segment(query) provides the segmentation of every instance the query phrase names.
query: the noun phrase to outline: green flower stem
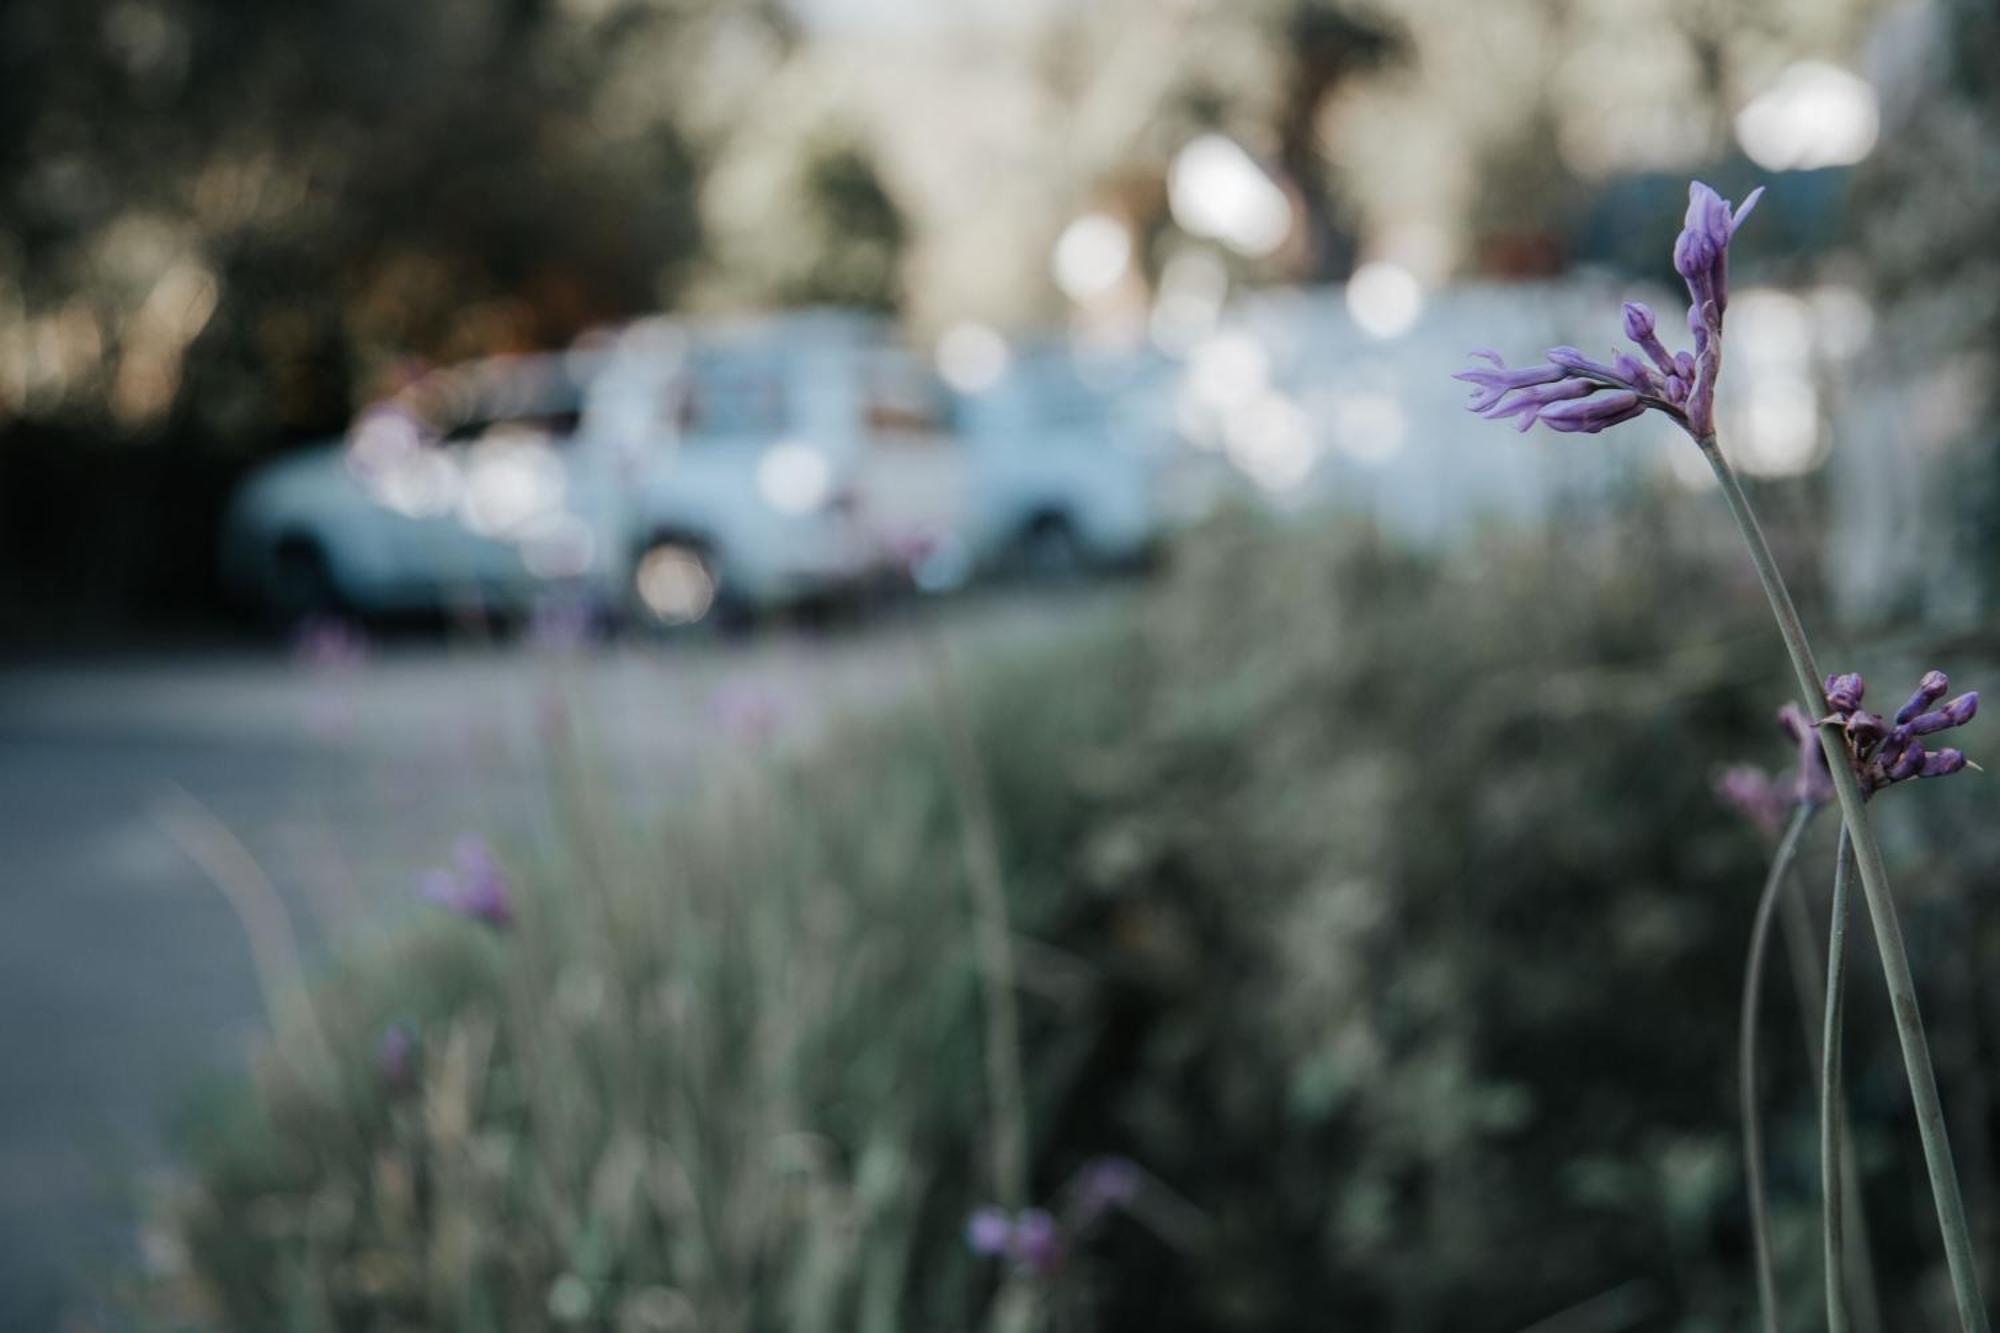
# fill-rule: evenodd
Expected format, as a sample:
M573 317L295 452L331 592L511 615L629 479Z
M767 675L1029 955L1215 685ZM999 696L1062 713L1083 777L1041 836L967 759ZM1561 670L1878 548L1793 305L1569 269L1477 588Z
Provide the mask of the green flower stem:
M1816 934L1796 862L1780 904L1782 926L1791 963L1805 1045L1810 1054L1815 1088L1823 1077L1823 1023L1826 1004L1826 964L1821 961ZM1856 1333L1880 1333L1883 1328L1864 1198L1861 1193L1860 1176L1851 1138L1843 1132L1839 1143L1845 1237L1844 1256Z
M1743 1150L1750 1205L1759 1303L1764 1333L1778 1333L1782 1326L1772 1252L1768 1198L1763 1161L1763 1146L1758 1107L1759 1095L1758 1022L1764 972L1775 909L1795 861L1799 842L1815 810L1812 805L1799 803L1775 852L1755 913L1744 980L1739 1036L1739 1089L1743 1127Z
M1840 731L1823 725L1818 732L1827 755L1844 824L1850 838L1882 964L1915 1109L1962 1329L1967 1333L1992 1333L1980 1292L1973 1249L1909 962L1880 848L1867 819L1863 797ZM1698 441L1746 544L1786 646L1804 703L1816 714L1824 704L1822 680L1794 604L1738 478L1711 434Z
M1845 932L1849 886L1855 857L1845 826L1840 834L1832 896L1820 1085L1820 1118L1824 1256L1828 1333L1848 1333L1851 1323L1842 1263L1845 1245L1842 1160L1845 1143L1845 1111L1842 1087L1842 1042L1845 978Z
M995 817L968 711L958 689L949 653L941 635L933 629L922 633L928 675L944 737L949 778L962 823L967 878L970 887L986 1023L985 1056L989 1098L991 1102L996 1201L1011 1213L1028 1203L1027 1116L1017 1002L1017 979Z

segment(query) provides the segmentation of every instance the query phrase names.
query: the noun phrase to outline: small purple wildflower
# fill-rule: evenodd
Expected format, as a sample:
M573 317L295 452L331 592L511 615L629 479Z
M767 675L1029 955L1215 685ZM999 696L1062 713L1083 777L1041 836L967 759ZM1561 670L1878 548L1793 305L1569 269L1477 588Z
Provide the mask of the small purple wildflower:
M1798 770L1793 783L1793 799L1808 805L1823 805L1833 801L1835 793L1824 748L1819 742L1812 722L1798 705L1788 702L1778 710L1779 726L1793 739L1798 751Z
M1077 1174L1074 1211L1079 1225L1088 1225L1112 1210L1129 1207L1137 1198L1143 1186L1144 1175L1136 1163L1122 1156L1105 1156L1091 1160Z
M1008 1255L1023 1271L1039 1277L1051 1276L1061 1265L1063 1256L1062 1238L1054 1218L1046 1211L1037 1207L1023 1210L1015 1219Z
M1758 827L1768 837L1776 837L1788 816L1798 806L1819 806L1830 802L1835 795L1827 761L1811 720L1796 704L1786 703L1776 713L1780 729L1792 740L1797 750L1796 768L1778 779L1752 764L1735 765L1723 772L1714 782L1717 795Z
M1898 713L1893 727L1876 715L1858 708L1866 687L1860 674L1851 673L1827 677L1826 698L1832 713L1825 721L1840 721L1863 795L1871 795L1885 786L1912 779L1948 776L1969 766L1962 752L1951 747L1929 752L1917 738L1965 725L1978 713L1978 693L1968 692L1935 709L1930 706L1948 690L1948 680L1942 671L1926 672L1914 694Z
M513 923L513 912L508 882L486 843L475 835L465 835L455 845L452 869L434 870L424 877L421 894L428 900L466 918L480 921L497 929L505 929Z
M1029 1207L1010 1217L1003 1209L988 1205L975 1211L966 1224L965 1237L968 1248L975 1254L984 1257L1005 1257L1022 1272L1037 1277L1049 1277L1060 1268L1064 1257L1064 1243L1061 1231L1054 1217L1044 1209Z
M1609 365L1592 360L1570 346L1549 349L1543 365L1509 368L1496 352L1481 350L1472 355L1491 362L1493 369L1473 368L1453 376L1474 386L1469 409L1489 418L1512 418L1523 432L1538 421L1560 432L1595 433L1654 409L1664 413L1700 442L1712 437L1714 389L1720 373L1722 320L1727 304L1728 245L1761 196L1759 187L1735 210L1708 185L1691 182L1689 207L1672 255L1690 295L1688 322L1695 353L1670 352L1659 338L1654 312L1641 302L1626 303L1623 311L1625 336L1651 361L1651 367L1621 351Z
M356 626L340 617L320 616L310 618L301 624L293 638L292 647L294 658L301 667L314 672L343 673L361 666L368 657L368 640Z
M1792 803L1784 793L1781 785L1775 782L1765 770L1754 765L1740 764L1729 767L1716 778L1714 786L1718 797L1741 814L1769 838L1776 836Z
M1005 1253L1010 1243L1013 1232L1013 1224L1005 1212L998 1207L986 1206L976 1210L968 1220L965 1230L966 1245L974 1254L984 1257L996 1257Z
M374 1057L377 1074L384 1088L395 1094L405 1093L414 1086L417 1038L409 1023L398 1021L387 1024L376 1043Z

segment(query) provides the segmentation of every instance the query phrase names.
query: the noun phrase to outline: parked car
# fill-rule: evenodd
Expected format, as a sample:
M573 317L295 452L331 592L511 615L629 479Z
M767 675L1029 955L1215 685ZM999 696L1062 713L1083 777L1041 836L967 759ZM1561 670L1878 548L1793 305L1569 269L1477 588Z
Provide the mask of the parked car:
M978 391L951 390L928 359L897 340L886 320L825 310L774 318L711 335L694 357L697 404L691 411L689 442L719 428L705 420L718 397L733 405L722 414L732 430L754 417L754 431L789 441L787 459L802 475L821 476L840 494L872 546L928 587L954 586L988 570L1057 574L1137 562L1188 509L1182 465L1199 464L1166 421L1165 374L1141 360L1120 365L1087 362L1062 343L1029 351Z
M1059 346L1023 356L999 382L974 395L949 391L926 358L900 344L884 319L829 309L686 328L646 321L561 355L494 359L437 373L361 414L347 436L262 468L239 491L222 542L226 574L248 596L290 618L339 608L363 613L461 604L520 611L555 593L654 623L692 623L719 608L762 609L849 589L895 567L929 588L953 586L989 568L1055 573L1137 560L1186 506L1170 494L1175 462L1190 458L1159 420L1133 404L1158 406L1165 394L1125 392L1083 376L1075 356Z
M244 595L288 618L334 609L370 613L465 604L518 612L551 595L580 598L609 611L666 624L698 621L718 607L762 608L845 587L866 575L870 550L831 482L796 450L759 432L722 429L731 376L719 370L692 384L687 339L671 329L644 324L567 355L495 359L438 373L361 415L347 436L266 466L245 481L229 511L222 545L225 574ZM688 431L688 403L707 401L702 430Z

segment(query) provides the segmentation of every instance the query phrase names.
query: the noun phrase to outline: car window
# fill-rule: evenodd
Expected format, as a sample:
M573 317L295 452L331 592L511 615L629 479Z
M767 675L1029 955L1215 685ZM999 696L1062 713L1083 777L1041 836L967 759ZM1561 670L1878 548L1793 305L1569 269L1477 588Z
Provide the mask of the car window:
M699 357L666 403L683 435L771 435L785 431L789 418L789 398L780 366L768 361Z
M573 408L554 412L474 418L459 423L446 432L444 438L447 443L468 443L507 435L531 436L553 445L559 445L571 439L577 432L581 419L581 413Z

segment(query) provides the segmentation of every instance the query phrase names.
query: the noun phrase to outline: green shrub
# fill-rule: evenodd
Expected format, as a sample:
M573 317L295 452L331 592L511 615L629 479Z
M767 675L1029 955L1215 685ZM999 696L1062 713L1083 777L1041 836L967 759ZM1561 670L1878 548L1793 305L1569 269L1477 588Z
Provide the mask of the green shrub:
M1713 803L1708 774L1735 757L1783 761L1770 710L1783 696L1782 660L1727 544L1666 528L1644 507L1617 522L1568 522L1559 541L1490 540L1453 559L1408 554L1359 529L1286 532L1239 518L1190 541L1163 582L1062 644L959 666L999 828L1019 935L1036 1188L1048 1195L1089 1155L1123 1152L1188 1200L1204 1221L1167 1241L1121 1221L1064 1278L1073 1322L1131 1329L1509 1330L1608 1291L1631 1327L1741 1327L1752 1302L1731 1082L1737 987L1763 849ZM191 1190L177 1214L200 1304L234 1327L954 1329L978 1323L994 1277L961 1253L960 1223L987 1194L979 1015L957 808L928 696L880 718L850 720L804 756L731 773L644 833L573 794L558 844L512 856L523 884L523 918L509 937L433 920L336 963L314 994L338 1070L314 1069L282 1031L249 1090L200 1120ZM1810 1314L1815 1286L1812 1109L1798 1024L1782 992L1771 1001L1773 1172L1793 1314ZM1866 1128L1897 1113L1895 1069L1858 989L1849 1060L1875 1179L1878 1235L1901 1312L1920 1322L1910 1283L1931 1238L1898 1181L1908 1135ZM422 1032L422 1093L389 1096L369 1063L378 1032L401 1016ZM1959 836L1972 806L1940 798L1928 836ZM1962 908L1940 888L1917 913L1914 935ZM585 759L559 755L566 793L589 791ZM1947 1009L1940 1048L1977 1031Z

